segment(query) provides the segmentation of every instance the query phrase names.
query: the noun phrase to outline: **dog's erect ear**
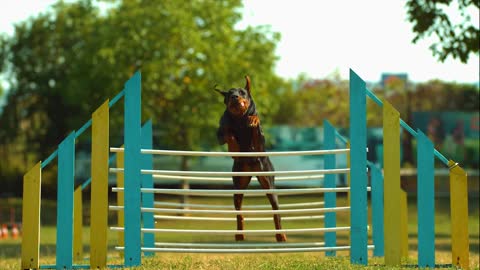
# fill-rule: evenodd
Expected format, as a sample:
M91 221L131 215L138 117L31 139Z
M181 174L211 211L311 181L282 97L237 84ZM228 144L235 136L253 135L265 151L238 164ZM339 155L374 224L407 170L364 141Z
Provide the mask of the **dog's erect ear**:
M250 96L250 79L248 75L245 76L246 83L245 90L247 90L247 91Z
M214 90L221 94L225 97L229 94L227 93L229 92L221 90L217 88L217 85L215 85L214 88Z

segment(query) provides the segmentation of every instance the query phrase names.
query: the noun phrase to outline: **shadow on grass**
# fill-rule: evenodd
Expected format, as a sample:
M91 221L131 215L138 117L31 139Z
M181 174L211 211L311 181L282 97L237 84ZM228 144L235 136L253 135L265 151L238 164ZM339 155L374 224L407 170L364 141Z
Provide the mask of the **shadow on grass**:
M435 236L435 249L438 251L451 251L452 246L451 245L451 236L450 234L442 233L436 233ZM469 249L470 253L475 254L480 254L479 235L477 234L470 234L469 237ZM414 241L416 242L410 242L409 244L409 248L410 250L414 250L418 249L418 242ZM409 239L418 239L418 234L416 233L409 233Z
M9 259L14 258L20 258L21 256L21 244L20 242L18 243L1 243L0 256L0 258L5 258ZM55 256L56 252L56 246L53 244L41 244L40 247L40 257L45 256Z
M21 242L17 242L5 243L0 242L0 258L11 259L17 258L20 259L21 257ZM45 257L56 257L56 244L40 244L40 258ZM88 255L90 251L90 245L84 243L83 247L83 251L84 257ZM114 246L110 245L108 247L108 252L115 252Z
M453 265L451 264L435 264L435 269L452 269ZM401 267L404 268L410 269L411 268L420 268L419 265L413 264L402 264ZM424 269L422 266L421 269ZM382 266L384 266L383 264Z

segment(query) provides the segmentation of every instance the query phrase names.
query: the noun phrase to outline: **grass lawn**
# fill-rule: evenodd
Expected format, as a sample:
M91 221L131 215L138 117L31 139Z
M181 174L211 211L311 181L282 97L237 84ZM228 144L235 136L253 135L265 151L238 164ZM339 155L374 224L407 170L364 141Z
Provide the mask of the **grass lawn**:
M395 268L383 266L385 259L372 257L372 251L369 251L369 263L368 267L350 265L347 251L337 252L337 257L325 257L324 253L317 252L309 253L259 254L201 254L157 253L154 257L143 258L143 266L134 269L285 269L401 269L410 268L416 264L417 256L417 221L416 198L409 198L409 215L408 219L409 243L409 258L402 261L402 266ZM451 251L449 208L449 198L437 198L436 203L436 264L451 264ZM470 263L471 269L479 269L479 214L478 201L474 200L469 207L469 221ZM0 269L20 269L21 240L17 239L0 240ZM41 227L40 261L42 265L55 263L55 251L56 233L55 226L47 225ZM234 236L218 236L168 233L170 234L156 234L156 241L169 242L231 242ZM235 229L235 222L205 222L201 221L191 222L158 220L157 227L168 228ZM288 229L297 228L323 227L323 220L313 220L311 221L283 221L283 227ZM109 264L122 264L123 260L114 248L118 233L109 231ZM318 242L323 241L323 234L302 234L288 235L288 242ZM310 202L324 199L320 195L288 196L280 197L280 204L299 202ZM230 204L232 200L228 198L205 199L197 197L192 197L189 203ZM246 222L246 229L273 229L273 222ZM88 227L84 227L84 243L85 259L75 263L88 264L88 256L90 232ZM255 242L274 242L274 236L248 236L246 241ZM337 214L337 226L348 226L348 212ZM348 245L348 234L344 232L337 232L337 239L338 245ZM244 204L266 204L267 200L263 198L253 198L247 197ZM339 197L337 206L346 206L346 197ZM163 198L157 197L156 200L175 201L173 197ZM115 225L114 211L110 215L111 225ZM371 231L369 231L369 244L371 244ZM42 216L46 214L46 210L42 209ZM369 222L371 225L371 217L369 212ZM87 208L84 213L90 213ZM54 217L54 213L47 213ZM88 217L84 220L88 224Z

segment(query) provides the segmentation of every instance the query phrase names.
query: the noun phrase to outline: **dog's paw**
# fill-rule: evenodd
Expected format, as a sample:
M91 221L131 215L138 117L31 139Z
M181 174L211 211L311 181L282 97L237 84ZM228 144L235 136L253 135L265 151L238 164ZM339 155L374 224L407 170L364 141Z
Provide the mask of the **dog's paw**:
M277 242L286 242L287 240L287 238L285 234L276 234L276 238Z
M248 116L248 123L249 127L258 127L260 123L260 120L258 116L256 115L252 115L254 116Z
M244 241L245 240L245 236L242 234L236 234L235 236L235 240L238 241Z

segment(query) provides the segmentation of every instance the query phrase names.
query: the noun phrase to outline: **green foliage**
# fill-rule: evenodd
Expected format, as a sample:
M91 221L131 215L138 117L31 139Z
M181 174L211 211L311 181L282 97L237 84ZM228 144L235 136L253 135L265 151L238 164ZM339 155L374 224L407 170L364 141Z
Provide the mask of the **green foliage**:
M259 105L264 122L270 122L268 116L278 109L275 92L284 84L272 71L276 59L274 52L279 35L264 27L248 28L239 31L234 26L241 18L241 0L205 1L108 1L108 8L101 11L92 0L81 0L76 2L58 2L52 10L16 25L14 36L1 38L0 54L2 71L10 78L11 87L7 97L7 103L0 117L0 140L8 144L28 145L28 151L34 154L33 160L46 158L70 131L79 128L91 117L91 113L108 98L112 97L122 89L125 81L137 70L142 70L142 104L144 120L152 118L156 130L160 130L160 137L153 143L176 149L194 149L216 146L215 130L224 107L222 98L213 90L215 83L224 88L244 86L244 75L251 75L254 98ZM111 129L114 134L121 133L122 117L113 109Z
M281 92L279 100L281 109L274 116L274 123L301 126L321 126L325 118L336 126L345 128L349 126L348 82L337 78L332 78L321 80L310 79L305 76L301 76L294 81L290 82L290 87ZM394 80L386 84L384 88L380 87L369 88L378 98L388 100L400 113L403 120L410 122L411 113L415 111L477 111L480 106L480 94L478 86L474 84L466 84L451 82L445 82L437 80L416 84L399 80ZM382 126L382 109L367 97L367 126Z
M327 119L337 126L348 126L348 82L337 78L332 79L316 80L309 79L302 75L295 81L290 84L296 85L298 89L288 89L283 92L280 100L281 108L275 116L276 124L286 124L298 126L319 126L323 125L323 120Z
M437 80L433 80L425 83L421 83L417 85L415 94L412 101L414 111L468 111L472 112L477 111L480 107L479 94L480 94L478 86L473 84L461 84L448 82L444 82Z
M224 107L221 97L213 89L214 85L225 89L244 85L244 75L249 74L252 80L252 91L265 127L273 123L303 126L320 126L325 118L340 127L348 127L348 83L337 77L313 81L305 77L286 83L272 72L277 57L273 54L280 36L266 27L251 27L241 30L234 28L240 18L241 0L149 1L106 1L108 8L100 10L96 1L82 0L74 2L58 2L51 10L16 25L13 36L0 36L0 71L9 81L9 89L5 89L5 104L0 115L0 158L7 161L0 163L0 177L18 180L27 167L40 159L46 158L69 132L82 126L98 106L121 90L125 81L137 70L142 70L142 106L145 119L152 119L156 133L154 145L179 149L211 149L216 146L215 130ZM475 110L478 106L478 87L430 82L418 86L418 92L413 91L413 99L407 97L401 85L394 84L387 97L403 114L406 100L410 100L414 110L438 110L460 108ZM114 107L111 116L112 145L120 144L123 110ZM381 122L381 116L370 102L367 117L370 126ZM438 88L450 90L434 90Z
M78 3L70 4L59 2L51 13L42 14L37 17L21 23L16 26L14 36L7 40L6 50L7 60L5 72L8 76L11 86L1 118L0 124L3 131L0 135L6 141L29 145L29 151L44 157L50 153L55 145L69 132L75 128L79 128L88 118L94 107L100 105L99 99L105 99L108 83L103 75L96 72L91 73L89 69L96 61L94 52L99 45L98 29L94 24L94 18L99 15L97 9L93 7L89 1L83 1ZM99 66L100 70L105 67Z
M422 39L434 35L438 40L433 43L430 48L434 55L443 63L448 56L452 56L455 59L459 59L461 62L466 63L471 54L479 54L480 34L478 26L478 22L473 22L468 14L469 10L478 13L480 4L479 0L420 0L408 0L406 4L408 19L413 25L413 31L415 34L413 41L415 43ZM449 14L445 11L455 4L458 8L455 14ZM457 22L453 21L455 16L459 16L463 21Z
M161 3L148 1L138 4L132 1L124 1L111 14L109 18L110 27L118 29L106 40L116 40L110 50L102 52L113 57L109 60L130 68L130 73L141 67L144 75L143 82L144 91L143 106L146 117L153 117L164 135L162 143L174 148L193 149L200 147L200 141L214 142L214 130L223 109L222 98L212 91L215 84L228 88L234 86L243 86L243 75L248 74L252 77L254 94L258 102L268 103L264 96L274 89L270 83L275 80L272 70L275 59L273 53L278 37L274 34L272 39L268 38L263 29L248 28L243 31L237 31L232 27L241 18L237 11L241 1L194 1L190 2L180 1L165 1Z

